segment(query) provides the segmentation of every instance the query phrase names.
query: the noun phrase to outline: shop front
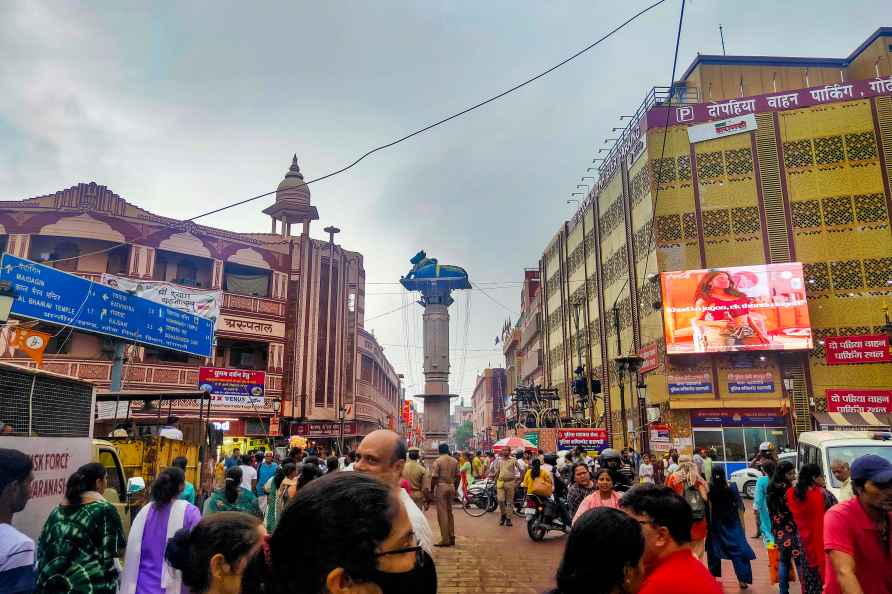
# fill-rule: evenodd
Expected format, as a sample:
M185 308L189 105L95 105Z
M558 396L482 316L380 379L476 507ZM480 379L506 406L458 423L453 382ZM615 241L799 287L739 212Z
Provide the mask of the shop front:
M708 448L714 452L713 460L723 465L728 475L735 471L746 467L749 461L758 451L761 443L770 442L780 451L791 448L792 444L787 418L780 409L774 408L738 409L702 409L690 411L693 444L695 448Z
M311 421L309 422L298 422L291 425L291 434L308 439L308 447L317 449L320 453L336 453L341 435L341 423L334 421ZM354 448L365 434L360 432L359 422L351 420L343 422L343 438L345 451Z

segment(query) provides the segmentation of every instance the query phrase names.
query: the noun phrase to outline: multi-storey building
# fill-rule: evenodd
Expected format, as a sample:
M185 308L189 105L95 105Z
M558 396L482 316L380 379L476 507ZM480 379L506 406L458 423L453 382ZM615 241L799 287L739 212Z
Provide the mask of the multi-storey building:
M563 416L572 405L569 385L579 361L602 383L604 399L597 403L596 420L608 426L615 446L649 436L645 404L678 447L714 446L720 458L732 464L744 461L763 440L789 446L797 432L819 425L877 422L873 414L857 419L841 414L827 415L829 393L869 394L880 423L889 409L892 364L827 365L824 338L888 332L881 309L892 297L892 241L890 185L892 167L892 28L879 29L845 59L699 55L672 90L655 88L647 96L600 167L599 179L572 220L564 223L541 255L546 383L561 390ZM810 350L759 350L751 353L666 355L660 272L802 262L805 286L798 288L797 298L807 297L814 347ZM615 358L633 353L647 354L646 374L616 376ZM742 376L762 378L757 389L743 390L731 385ZM769 319L784 315L779 306L763 314ZM840 412L833 396L828 409Z
M377 428L397 429L399 409L401 397L401 379L392 366L374 335L359 327L359 344L357 365L360 371L357 379L355 405L357 418L360 422L357 427L358 435L364 435Z
M510 319L505 322L502 329L501 340L503 352L505 360L506 384L506 394L512 394L517 386L521 384L522 350L520 346L521 338L521 334L520 319L517 323L513 323Z
M475 386L472 394L473 422L474 435L477 439L478 447L485 447L505 435L505 400L507 381L507 375L504 368L486 368L477 376Z
M542 317L541 310L540 277L538 269L526 269L524 273L524 283L521 295L521 316L518 323L520 330L520 367L519 384L526 386L542 385L543 375L543 356L541 335Z
M263 407L231 406L212 411L212 417L228 421L230 436L277 434L278 419L297 422L315 421L315 429L327 428L313 438L330 440L337 436L338 410L356 402L348 419L360 430L394 415L399 382L379 346L362 332L365 276L362 255L330 242L310 238L310 224L319 217L295 157L276 193L275 203L263 211L273 219L271 233L239 233L159 216L133 205L103 186L86 182L46 196L0 202L0 250L98 281L103 272L138 279L169 281L184 287L222 290L221 314L217 320L213 356L204 358L136 345L128 349L123 386L125 390L196 390L200 365L266 371L266 397ZM99 335L46 325L54 336L47 349L43 368L109 386L112 365L113 343ZM369 385L355 369L365 364L365 356L375 361L381 381ZM25 364L32 363L8 346L8 327L0 335L0 356ZM185 417L197 412L194 400L174 401L171 411Z

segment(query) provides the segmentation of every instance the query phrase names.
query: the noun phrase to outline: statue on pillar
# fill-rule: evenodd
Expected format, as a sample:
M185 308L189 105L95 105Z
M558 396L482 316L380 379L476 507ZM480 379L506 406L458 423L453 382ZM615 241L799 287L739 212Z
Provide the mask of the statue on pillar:
M424 449L425 457L435 457L438 445L448 439L449 421L449 401L458 396L449 392L448 378L450 366L449 357L449 317L448 308L453 302L451 291L471 289L467 273L463 268L456 266L440 265L436 259L428 257L422 249L410 261L413 267L399 282L408 290L422 293L418 303L423 306L424 362L425 387L423 393L416 396L423 398L424 405L423 427L425 436Z

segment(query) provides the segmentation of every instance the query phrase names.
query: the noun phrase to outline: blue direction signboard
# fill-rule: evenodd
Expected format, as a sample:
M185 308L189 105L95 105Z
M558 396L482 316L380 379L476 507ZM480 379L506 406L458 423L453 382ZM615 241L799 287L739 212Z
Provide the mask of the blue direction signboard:
M205 357L211 356L214 327L213 321L132 295L126 292L8 254L3 254L0 270L0 280L10 280L17 294L10 313L15 315L116 337L124 340Z

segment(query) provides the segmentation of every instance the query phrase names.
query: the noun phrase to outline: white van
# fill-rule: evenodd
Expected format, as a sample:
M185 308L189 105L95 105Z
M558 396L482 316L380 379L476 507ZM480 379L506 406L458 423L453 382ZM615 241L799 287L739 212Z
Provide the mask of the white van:
M826 478L828 490L838 497L841 485L830 471L830 465L835 460L840 460L851 464L853 460L866 454L876 454L892 462L892 432L854 431L814 431L801 433L798 438L797 470L805 464L811 463L818 464L822 469Z

